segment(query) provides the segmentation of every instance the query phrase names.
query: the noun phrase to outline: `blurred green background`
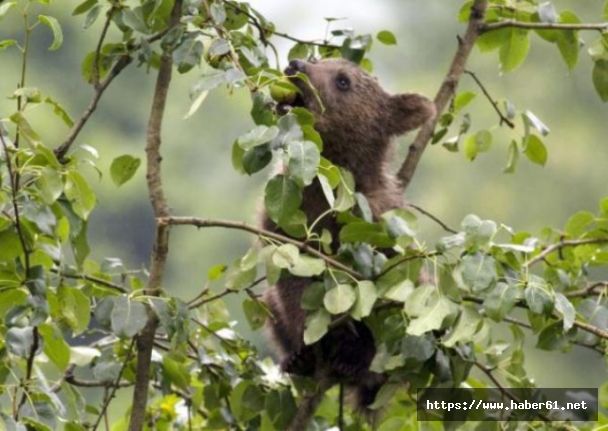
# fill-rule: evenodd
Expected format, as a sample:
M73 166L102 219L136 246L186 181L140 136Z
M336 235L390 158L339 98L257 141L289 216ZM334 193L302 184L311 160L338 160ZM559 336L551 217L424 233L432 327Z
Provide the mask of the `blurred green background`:
M504 75L500 74L496 52L482 55L476 48L467 66L481 78L496 99L509 98L519 110L530 109L552 129L545 141L549 149L549 160L544 169L521 159L516 174L503 174L511 134L507 131L497 133L491 150L471 163L460 153L450 153L439 146L429 147L406 197L456 227L469 212L498 221L517 229L537 232L542 226L562 226L572 212L583 209L596 211L598 201L608 194L608 105L601 103L591 84L591 62L583 46L578 66L570 73L555 48L533 35L530 55L520 70ZM246 177L234 172L230 160L232 141L251 127L249 97L245 89L230 94L222 89L212 92L194 117L183 120L189 106L189 90L203 72L195 70L183 76L175 72L163 129L164 185L173 214L242 220L255 224L265 175ZM387 47L376 42L370 56L381 83L391 92L414 91L433 97L443 77L456 47L456 35L464 29L455 17L462 2L439 0L355 0L348 2L320 0L296 1L262 0L251 3L281 30L304 39L322 38L325 32L325 17L346 17L333 27L351 27L360 33L390 30L397 35L398 45ZM142 167L134 179L118 189L109 178L109 167L113 158L126 153L144 158L145 130L155 74L131 65L108 89L95 115L81 134L76 144L90 144L100 152L101 180L92 169L89 176L98 195L98 205L90 220L90 242L94 258L119 257L132 269L147 266L153 233L153 224ZM94 49L102 22L85 31L82 27L84 17L69 16L77 2L58 1L42 13L58 17L63 26L64 44L58 52L47 51L51 39L50 30L40 27L34 33L28 69L27 86L36 86L62 103L73 117L78 117L91 98L92 90L81 77L80 64L86 53ZM236 231L182 227L173 230L165 289L186 299L196 294L205 285L207 269L217 263L228 263L244 254L252 244L252 237ZM596 386L606 379L605 364L596 354L577 348L566 354L545 353L529 348L526 364L540 386ZM43 106L27 115L46 143L53 147L62 142L68 130ZM0 53L0 95L9 96L17 86L21 58L14 47ZM472 131L497 126L497 116L480 93L469 108L473 118ZM554 1L558 10L571 6L585 21L600 21L601 0L581 2ZM240 298L234 297L227 300L242 332L265 351L262 333L251 333L240 311ZM0 39L21 37L21 18L13 11L0 22ZM421 235L431 243L443 233L427 220L420 220ZM5 118L16 109L14 100L0 99L0 115ZM397 165L412 138L412 134L398 140ZM283 68L291 42L278 39ZM471 79L464 76L460 88L478 91ZM598 37L595 33L580 34L588 43Z

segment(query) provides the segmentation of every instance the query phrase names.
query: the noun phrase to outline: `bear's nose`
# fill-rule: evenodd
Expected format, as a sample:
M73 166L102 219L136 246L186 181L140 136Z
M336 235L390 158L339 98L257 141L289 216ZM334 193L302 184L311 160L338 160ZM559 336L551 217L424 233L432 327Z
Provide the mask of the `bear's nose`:
M305 72L306 64L304 61L296 59L290 61L288 66L285 70L284 73L289 76L294 75L295 75L299 72Z

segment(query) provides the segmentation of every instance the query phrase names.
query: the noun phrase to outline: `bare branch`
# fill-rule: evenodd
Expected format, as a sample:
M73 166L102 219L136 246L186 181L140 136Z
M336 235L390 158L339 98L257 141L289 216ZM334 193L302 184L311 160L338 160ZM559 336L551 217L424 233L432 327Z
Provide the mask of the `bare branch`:
M323 260L329 265L337 269L347 273L357 279L363 279L362 275L346 265L319 251L305 242L293 238L260 228L258 228L243 222L239 222L222 220L204 219L192 217L164 217L157 220L158 224L167 226L172 225L188 225L195 226L199 228L216 227L224 227L224 228L241 230L252 233L258 236L273 239L282 243L295 245L302 251Z
M94 88L95 90L92 98L89 104L78 120L73 126L64 142L54 150L55 154L59 160L63 159L92 114L96 109L99 101L107 88L111 83L132 61L130 54L140 48L142 44L136 44L126 54L122 55L109 72L105 79L100 82L95 82L95 74L93 77ZM152 43L160 39L178 23L174 24L147 39L147 43ZM96 79L99 80L98 74ZM98 49L102 48L98 45Z
M51 268L50 271L62 277L70 279L78 279L87 281L107 287L117 291L121 293L125 293L128 291L124 287L101 278L96 277L84 274L75 274L63 271L58 268Z
M146 151L147 161L147 173L146 177L150 201L156 220L155 236L150 262L150 274L144 293L149 296L156 296L160 293L168 253L169 235L169 230L167 226L158 222L158 218L169 217L169 209L162 186L160 146L161 148L161 129L169 86L171 81L173 61L171 52L165 50L161 56L155 89L148 123ZM141 431L145 422L145 414L148 396L149 380L152 353L154 345L154 337L158 324L158 318L149 309L149 316L145 327L137 337L137 365L135 375L135 383L129 427L129 431ZM172 9L169 27L173 27L179 23L182 9L182 0L176 0Z
M608 22L598 23L554 23L532 22L525 22L514 20L506 20L497 22L483 24L479 29L480 33L483 33L507 27L537 30L560 30L565 31L588 30L603 31L608 29Z
M95 89L99 89L99 82L100 72L99 63L101 52L102 47L110 25L111 21L113 15L115 10L113 5L107 12L106 20L103 27L95 52L93 66L93 74L92 79Z
M499 108L496 101L492 97L484 85L474 72L465 69L464 73L472 77L475 82L482 91L498 115L500 120L500 125L505 124L512 129L515 128L515 124L505 115L502 112Z
M18 188L17 177L18 173L14 172L11 159L8 148L8 146L0 129L0 139L4 151L6 164L8 172L11 194L11 201L14 213L16 230L24 255L24 262L26 274L26 277L29 277L30 267L29 252L21 224L19 207L17 201Z
M444 111L453 95L464 70L468 58L482 27L488 0L475 0L472 6L470 18L464 37L459 39L459 45L447 74L434 100L437 114L423 125L409 148L408 154L398 173L398 177L402 184L404 190L408 187L417 168L419 162L425 149L433 135L433 132L440 114Z
M584 297L596 295L601 294L605 294L608 287L608 281L601 281L593 283L586 287L581 289L569 292L564 293L565 296L569 298ZM596 291L601 288L600 292Z
M555 251L561 250L566 247L574 247L583 245L598 244L608 244L608 238L592 238L588 239L568 240L562 240L557 243L551 245L542 250L539 254L535 256L531 259L524 263L524 267L529 267L546 258L550 254Z
M61 145L54 150L55 154L59 160L62 160L86 123L92 114L96 109L99 101L105 91L110 84L119 73L130 64L132 60L130 56L125 54L119 58L119 59L109 72L105 79L99 83L95 85L95 91L91 101L81 116L71 129L67 138Z
M451 228L437 217L432 214L426 210L417 205L410 203L406 203L406 207L407 206L419 212L429 218L435 222L439 225L446 231L453 234L457 234L459 232L456 230Z

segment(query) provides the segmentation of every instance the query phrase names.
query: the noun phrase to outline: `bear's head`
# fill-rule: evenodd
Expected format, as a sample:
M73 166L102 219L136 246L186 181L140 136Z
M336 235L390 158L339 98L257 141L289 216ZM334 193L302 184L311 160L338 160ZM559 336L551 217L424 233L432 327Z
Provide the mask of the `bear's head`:
M388 138L405 133L420 126L431 117L435 115L434 103L421 95L410 93L390 95L380 86L377 80L355 64L347 60L333 58L316 61L291 60L285 72L301 91L293 104L305 107L314 113L316 122L315 127L322 135L324 142L336 142L343 150L347 140L352 144L364 142L388 142ZM298 72L307 75L309 83L297 78Z

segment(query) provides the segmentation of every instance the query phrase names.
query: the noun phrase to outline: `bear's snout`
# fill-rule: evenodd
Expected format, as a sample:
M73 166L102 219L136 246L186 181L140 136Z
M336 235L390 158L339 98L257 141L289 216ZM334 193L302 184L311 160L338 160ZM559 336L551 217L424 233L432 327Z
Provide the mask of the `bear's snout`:
M295 75L299 72L305 73L306 66L306 62L305 62L301 60L295 59L290 61L288 66L287 67L284 71L285 75L291 76Z

